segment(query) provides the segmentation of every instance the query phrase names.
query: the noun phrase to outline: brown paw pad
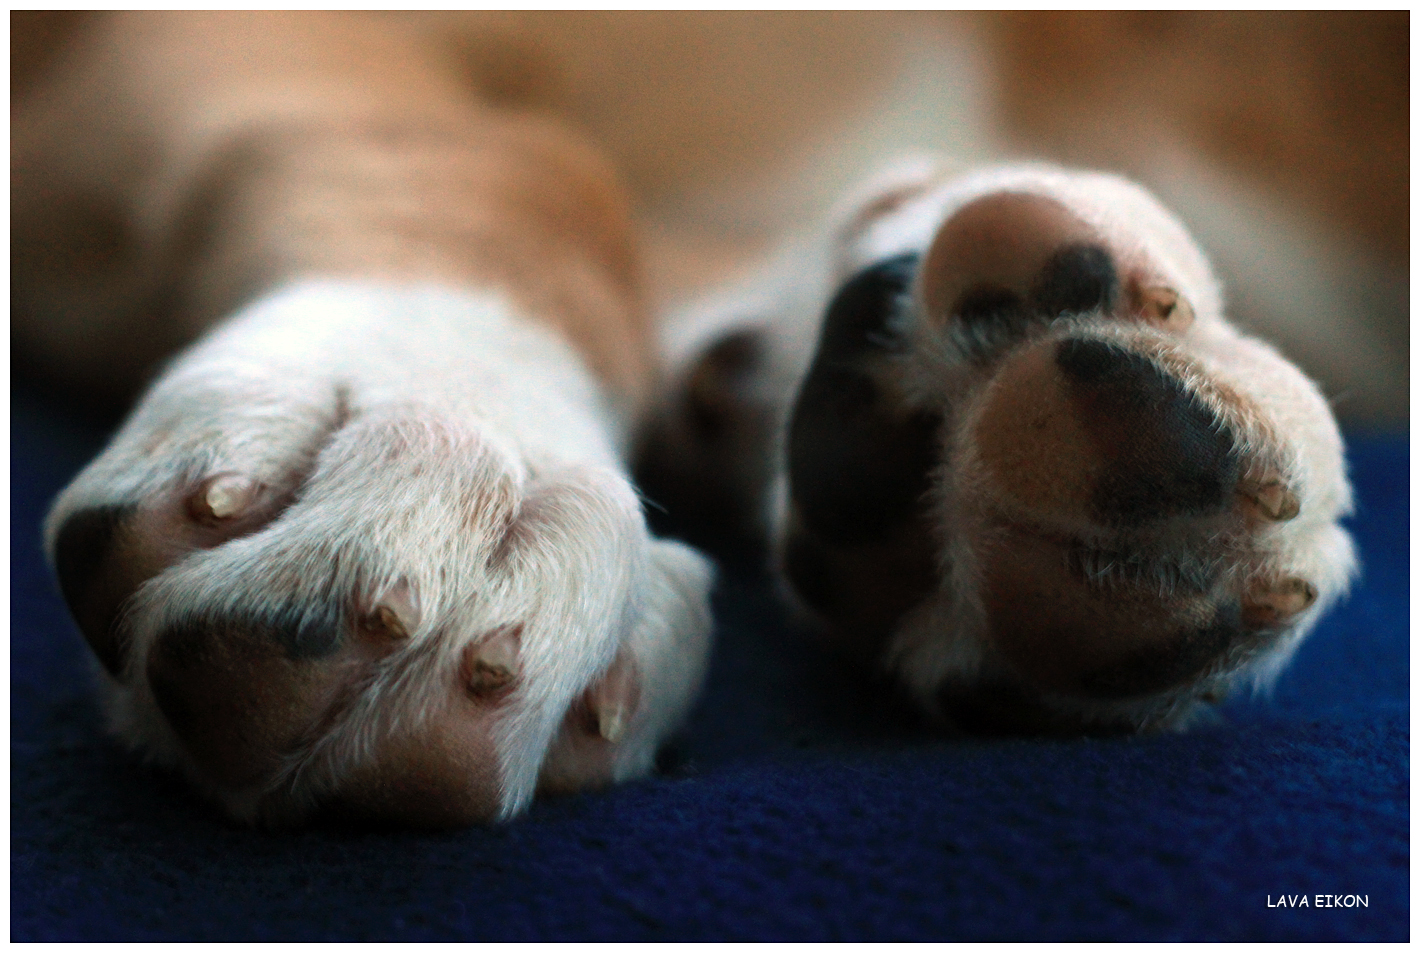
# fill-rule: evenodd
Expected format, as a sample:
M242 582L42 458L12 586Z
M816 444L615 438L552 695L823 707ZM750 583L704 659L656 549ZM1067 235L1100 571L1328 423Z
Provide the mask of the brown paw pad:
M979 296L977 289L995 288L1010 294L1017 302L1033 301L1031 311L1053 317L1065 311L1094 307L1118 293L1118 281L1113 261L1094 230L1061 203L1042 196L1019 193L1002 193L983 197L961 208L938 232L924 260L922 294L927 313L942 322L974 309L961 307L963 302Z
M1183 685L1199 676L1248 638L1236 603L1205 579L1171 589L1165 584L1172 574L1163 567L1118 575L1103 583L1082 570L1071 543L1001 526L984 545L981 554L990 640L1017 677L1037 690L1103 700L1140 697Z
M1223 513L1232 503L1242 468L1232 429L1181 381L1148 357L1110 341L1091 338L1069 338L1051 345L1032 348L1010 361L992 383L992 393L975 428L975 442L994 492L1005 506L1024 517L1124 529L1142 527L1177 516Z
M1034 283L1024 295L1004 285L988 280L966 287L951 308L950 331L958 347L979 364L997 356L1007 345L1026 338L1032 328L1044 327L1057 317L1097 310L1112 311L1119 293L1119 284L1112 258L1106 248L1093 244L1075 244L1060 248L1047 259Z
M1157 268L1141 258L1138 249L1118 248L1062 202L1041 195L1005 192L983 197L962 207L938 232L926 256L921 286L924 311L942 328L961 353L976 364L986 363L1060 317L1091 314L1129 322L1141 322L1175 334L1189 329L1195 316L1189 301L1159 277Z
M194 551L209 549L263 528L291 502L291 491L279 491L239 474L223 473L206 478L190 490L164 494L147 502L94 507L74 512L60 526L54 540L55 571L62 594L82 634L106 669L117 677L125 667L127 637L123 630L123 610L128 600L143 584Z
M216 783L234 790L269 781L281 769L283 758L308 736L336 695L338 680L330 663L344 642L344 621L336 611L292 611L182 618L165 627L157 636L148 656L146 673L159 709L198 765Z
M312 602L245 611L187 611L167 623L157 632L147 656L146 676L157 706L190 755L210 780L224 788L237 790L271 782L287 765L293 754L325 735L384 663L406 646L419 623L417 604L408 586L400 582L365 612L358 611L359 601ZM483 641L477 675L501 675L502 685L513 681L516 670L516 634Z

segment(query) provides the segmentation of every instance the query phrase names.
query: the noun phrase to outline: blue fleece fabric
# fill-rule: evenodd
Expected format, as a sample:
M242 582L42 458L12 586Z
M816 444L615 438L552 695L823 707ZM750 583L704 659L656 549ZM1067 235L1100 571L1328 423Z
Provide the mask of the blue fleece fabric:
M11 533L11 940L1406 940L1409 936L1409 435L1352 435L1349 452L1360 505L1353 527L1366 568L1360 585L1307 642L1269 700L1233 702L1215 725L1183 735L1117 740L961 740L934 735L879 689L844 669L786 621L764 581L745 571L724 574L717 597L718 641L705 697L656 778L607 792L538 802L526 817L501 827L435 834L322 828L295 833L254 832L231 825L166 773L143 765L101 734L87 650L68 619L39 552L39 524L49 499L102 442L102 430L24 392L12 394ZM1365 907L1317 907L1317 895L1363 896Z

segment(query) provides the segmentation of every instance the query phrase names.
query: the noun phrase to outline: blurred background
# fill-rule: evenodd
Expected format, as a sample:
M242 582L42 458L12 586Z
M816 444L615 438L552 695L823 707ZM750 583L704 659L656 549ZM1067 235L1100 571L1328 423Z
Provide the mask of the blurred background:
M1051 12L1022 13L498 12L363 13L424 34L492 98L515 107L553 111L589 131L620 163L643 220L652 303L665 307L746 270L784 234L809 226L853 182L907 149L933 149L967 166L1009 158L1038 158L1123 172L1151 186L1190 225L1219 268L1237 321L1272 339L1319 381L1350 425L1407 426L1409 378L1409 12ZM12 13L12 102L92 14Z

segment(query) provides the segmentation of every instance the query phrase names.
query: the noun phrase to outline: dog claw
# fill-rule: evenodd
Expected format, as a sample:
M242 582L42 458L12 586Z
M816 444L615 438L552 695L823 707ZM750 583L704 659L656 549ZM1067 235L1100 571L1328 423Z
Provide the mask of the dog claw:
M250 505L258 485L248 478L233 474L220 474L208 479L200 489L189 499L189 512L197 519L208 521L220 521L229 520L239 515Z
M1251 506L1252 510L1263 520L1269 522L1283 522L1291 520L1299 515L1301 506L1299 498L1278 479L1252 483L1244 482L1239 485L1238 492Z
M1171 288L1160 286L1143 289L1141 310L1147 321L1168 330L1178 332L1184 331L1193 324L1195 315L1192 307L1186 299Z
M639 680L634 655L624 646L607 672L586 692L585 701L591 718L585 723L584 730L614 744L621 740L629 728L639 700Z
M500 692L513 683L518 675L518 663L517 658L521 633L521 625L499 628L483 641L469 645L464 652L463 673L465 688L471 696L482 698Z
M596 717L598 732L602 738L611 743L615 743L623 736L626 726L626 718L624 710L618 705L613 705L599 710Z
M512 683L516 675L514 670L506 666L491 663L484 659L474 658L470 664L466 679L466 687L469 693L476 697L484 697L502 690Z
M419 625L421 618L417 597L407 581L401 579L393 585L381 596L368 617L370 628L391 640L405 640Z
M475 661L467 686L469 693L477 697L484 697L506 688L514 679L516 673L504 667L489 665L481 661Z
M380 605L375 611L372 625L389 638L399 640L407 639L409 635L408 631L396 612L388 606Z
M1279 580L1262 582L1245 593L1242 603L1242 616L1244 624L1251 628L1269 628L1289 623L1294 617L1311 606L1316 600L1318 593L1314 585L1298 577L1290 577Z

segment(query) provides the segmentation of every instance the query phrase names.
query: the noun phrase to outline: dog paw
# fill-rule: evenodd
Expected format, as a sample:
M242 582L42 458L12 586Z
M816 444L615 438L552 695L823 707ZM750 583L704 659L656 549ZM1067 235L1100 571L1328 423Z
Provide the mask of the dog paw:
M801 602L847 645L885 661L931 709L1033 729L1136 728L1182 723L1199 700L1219 697L1240 680L1266 681L1347 583L1355 563L1348 538L1336 523L1350 506L1339 433L1315 385L1271 349L1232 330L1206 262L1177 221L1137 187L1110 177L1016 168L944 185L930 182L876 214L858 218L842 242L845 260L858 263L827 308L816 353L799 389L788 424L778 546L783 575Z
M689 548L649 536L635 492L580 393L559 408L539 405L576 386L514 366L519 343L504 341L496 366L474 345L462 354L434 329L409 328L421 315L493 322L483 305L448 296L386 302L403 320L311 322L312 300L296 295L237 319L184 357L151 392L110 446L59 498L46 533L60 588L82 633L107 672L110 716L122 737L184 771L239 819L293 824L319 810L433 826L506 818L525 808L535 791L592 787L648 773L657 747L696 694L708 649L708 563ZM529 429L528 419L557 420L558 428Z

